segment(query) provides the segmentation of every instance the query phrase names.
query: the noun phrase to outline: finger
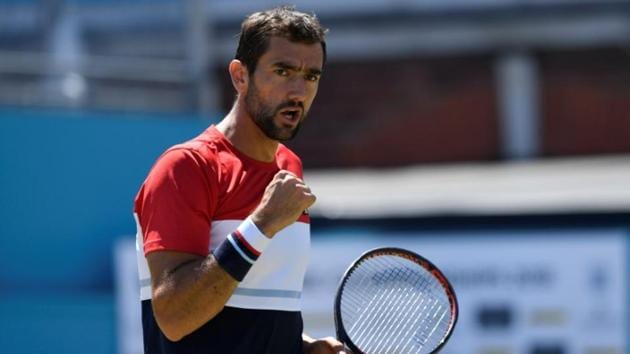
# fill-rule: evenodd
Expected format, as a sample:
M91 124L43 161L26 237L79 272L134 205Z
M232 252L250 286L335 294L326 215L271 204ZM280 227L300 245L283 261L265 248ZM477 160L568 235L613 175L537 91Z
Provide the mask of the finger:
M314 194L306 193L303 195L305 196L307 200L306 201L306 206L307 208L311 206L316 202L317 198Z
M309 186L304 183L297 182L295 185L297 188L310 192L311 190Z
M276 176L279 176L283 178L289 176L291 176L297 178L297 175L290 171L286 170L279 170L276 174Z
M343 345L338 345L334 347L334 351L335 350L337 354L352 354L352 353L348 348Z
M291 178L291 174L287 171L283 170L280 170L274 175L273 180L278 181L283 181L287 179L287 178Z
M317 199L317 198L315 195L311 194L306 194L304 195L305 201L302 206L304 207L302 208L308 208L312 207L315 203Z
M306 185L305 181L301 178L299 177L295 174L289 171L283 171L286 172L280 175L281 180L285 181L286 182L291 182L296 184L301 184Z
M332 346L336 353L341 354L350 354L352 353L344 344L333 337L326 337L325 340Z
M288 175L284 177L285 181L289 181L296 184L296 185L299 184L305 185L307 184L303 180L298 177L294 175Z

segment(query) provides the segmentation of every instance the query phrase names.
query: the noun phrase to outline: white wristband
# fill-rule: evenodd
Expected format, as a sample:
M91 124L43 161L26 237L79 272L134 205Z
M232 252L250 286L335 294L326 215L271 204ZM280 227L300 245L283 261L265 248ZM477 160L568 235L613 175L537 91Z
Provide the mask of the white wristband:
M249 217L238 226L237 230L250 245L260 253L267 247L271 239L264 235Z

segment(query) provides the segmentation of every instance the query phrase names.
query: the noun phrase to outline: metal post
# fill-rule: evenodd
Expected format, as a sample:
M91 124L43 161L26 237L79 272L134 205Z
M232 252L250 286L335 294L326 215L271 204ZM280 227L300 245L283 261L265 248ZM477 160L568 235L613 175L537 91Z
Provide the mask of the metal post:
M205 115L218 111L219 107L218 92L214 75L214 56L210 51L213 47L212 39L213 41L211 21L206 10L206 0L189 0L185 1L186 15L187 53L190 65L191 82L194 82L197 107L201 114Z
M503 156L510 159L525 159L537 156L540 150L539 97L538 72L537 63L530 53L523 51L513 51L500 56L495 64L500 123L501 145Z

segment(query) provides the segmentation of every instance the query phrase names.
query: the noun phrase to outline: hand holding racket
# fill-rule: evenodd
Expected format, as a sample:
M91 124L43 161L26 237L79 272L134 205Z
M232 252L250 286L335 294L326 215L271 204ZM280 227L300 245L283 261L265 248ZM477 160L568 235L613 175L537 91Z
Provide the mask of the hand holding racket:
M397 248L379 248L367 252L358 258L346 271L337 290L334 313L337 338L350 348L355 354L363 353L368 354L409 354L413 353L424 354L438 353L451 335L457 321L458 313L458 305L452 286L438 268L426 259L412 252Z

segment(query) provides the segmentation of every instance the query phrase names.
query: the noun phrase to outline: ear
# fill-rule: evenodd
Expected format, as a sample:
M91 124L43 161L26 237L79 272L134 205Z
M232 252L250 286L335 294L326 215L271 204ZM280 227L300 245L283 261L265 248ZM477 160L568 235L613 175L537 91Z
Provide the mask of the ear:
M239 95L246 93L248 88L249 80L249 76L248 71L245 65L240 61L235 59L230 62L229 67L229 71L233 85Z

